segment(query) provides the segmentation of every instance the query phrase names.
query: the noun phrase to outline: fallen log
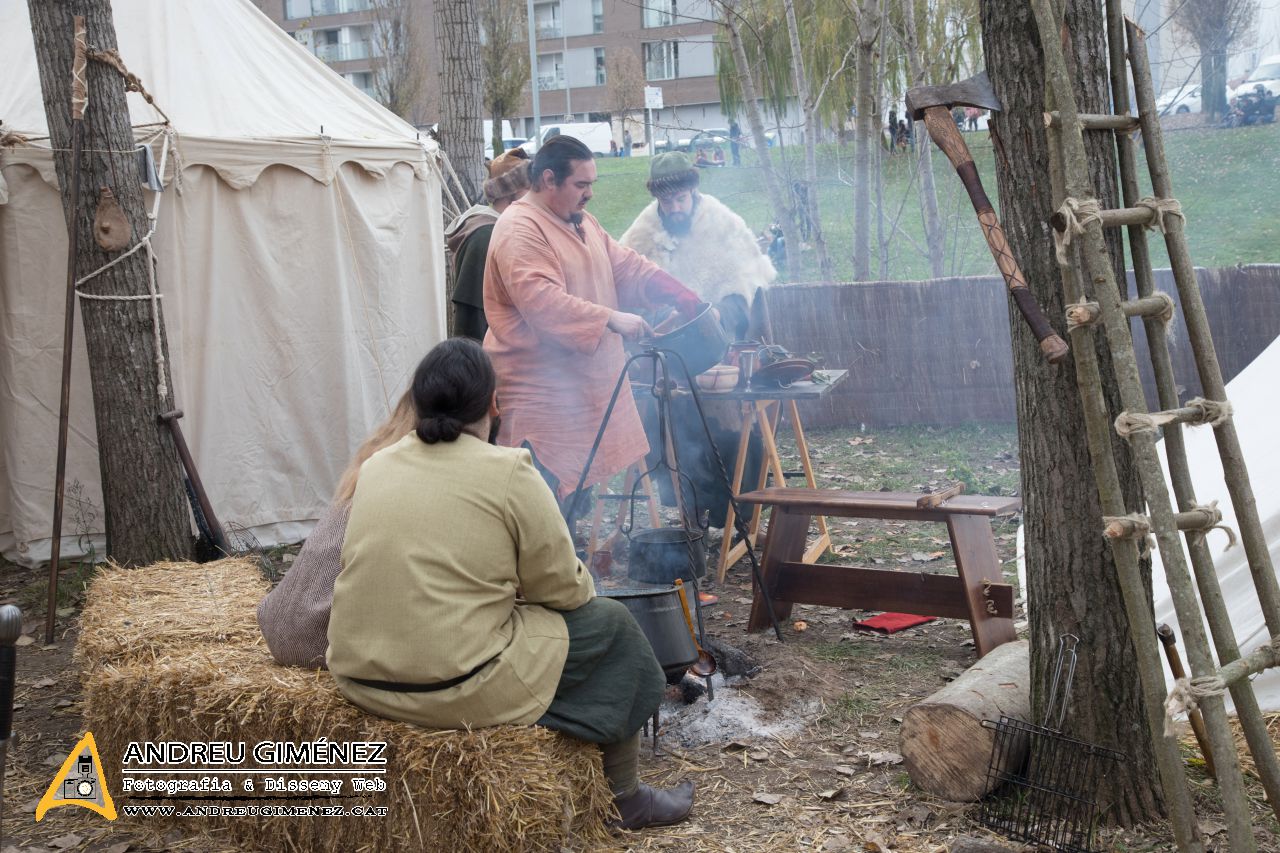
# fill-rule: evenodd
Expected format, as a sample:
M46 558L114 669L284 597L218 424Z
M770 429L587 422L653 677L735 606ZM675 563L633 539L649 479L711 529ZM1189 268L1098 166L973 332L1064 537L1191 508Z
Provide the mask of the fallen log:
M1028 645L1026 641L1015 641L997 647L950 683L923 701L909 708L903 717L900 750L911 781L926 792L950 801L969 802L978 800L989 791L988 772L996 732L981 725L983 719L998 720L1002 715L1026 720L1030 718L1030 682ZM1022 754L1011 752L1006 755L1006 766L1021 761Z

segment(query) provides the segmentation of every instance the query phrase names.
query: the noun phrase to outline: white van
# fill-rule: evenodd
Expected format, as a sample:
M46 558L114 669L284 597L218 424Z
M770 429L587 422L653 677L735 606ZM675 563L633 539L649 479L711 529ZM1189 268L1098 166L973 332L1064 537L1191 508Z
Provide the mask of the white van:
M565 135L573 137L581 141L597 156L606 156L610 154L610 144L613 140L612 128L609 122L593 122L589 123L555 123L547 124L542 127L540 140L529 139L522 147L531 155L535 154L539 145L544 141L558 135Z

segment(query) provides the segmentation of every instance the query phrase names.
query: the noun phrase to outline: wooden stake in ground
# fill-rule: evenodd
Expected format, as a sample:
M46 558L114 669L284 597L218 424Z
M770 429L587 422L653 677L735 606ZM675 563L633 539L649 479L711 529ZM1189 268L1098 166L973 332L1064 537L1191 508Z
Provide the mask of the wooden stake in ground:
M78 198L71 195L76 176L70 152L72 137L71 83L74 48L73 15L85 17L89 52L114 52L117 45L108 0L29 0L32 32L56 168L69 227L77 233L74 282L79 294L93 296L81 305L91 375L109 556L124 564L142 564L188 557L192 544L189 520L176 453L155 415L173 406L166 404L168 380L162 322L157 341L150 299L148 281L147 252L104 252L91 237L99 189L109 187L130 222L134 244L150 232L136 161L123 80L114 68L90 60L86 76L90 105L84 120L84 150L94 152L81 166Z

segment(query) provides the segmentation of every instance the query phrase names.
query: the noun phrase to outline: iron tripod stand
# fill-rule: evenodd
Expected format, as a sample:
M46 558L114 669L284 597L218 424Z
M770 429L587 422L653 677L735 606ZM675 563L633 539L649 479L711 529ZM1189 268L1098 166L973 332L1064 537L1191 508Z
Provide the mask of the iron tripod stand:
M651 362L653 372L649 390L656 401L661 439L664 445L660 461L652 468L637 478L637 486L661 467L672 473L677 506L683 523L696 522L696 492L694 492L695 516L690 516L684 500L683 482L693 482L680 471L679 451L671 430L671 400L674 384L671 380L668 358L674 357L689 388L707 444L715 461L718 473L733 510L735 530L742 539L749 542L749 528L732 488L728 471L714 441L693 376L680 354L672 350L650 346L642 352L628 358L621 371L578 483L565 508L565 520L576 518L577 506L582 498L585 483L623 387L628 383L631 365L641 361ZM764 582L759 563L753 549L747 548L755 585L763 599L775 634L780 642L783 638L769 590ZM696 558L692 539L685 537L692 579L700 645L705 646L705 636L697 583ZM709 676L707 680L709 699L713 698ZM634 509L635 492L634 488L631 500Z

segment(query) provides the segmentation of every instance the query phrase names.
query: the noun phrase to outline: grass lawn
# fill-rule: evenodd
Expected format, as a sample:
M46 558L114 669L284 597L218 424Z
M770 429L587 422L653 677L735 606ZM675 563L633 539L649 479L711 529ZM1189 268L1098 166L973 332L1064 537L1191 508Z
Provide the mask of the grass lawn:
M1191 254L1196 264L1208 267L1280 261L1280 219L1269 207L1280 194L1280 123L1268 126L1230 129L1191 129L1164 134L1173 186L1187 216ZM911 158L899 155L885 158L886 228L897 227L890 249L889 278L903 281L927 278L921 210ZM825 145L819 150L820 202L823 224L839 280L852 280L853 146ZM968 199L946 159L934 149L934 170L940 211L946 232L947 268L951 275L996 274L995 266L977 228ZM644 188L649 158L605 158L598 161L599 179L590 209L612 235L619 237L650 200ZM764 180L751 151L743 151L743 167L704 170L701 187L736 210L757 234L773 221ZM997 193L993 148L986 133L965 134L989 193L995 200ZM784 154L795 175L801 174L801 148L793 146L774 154ZM1168 266L1162 240L1152 239L1154 265ZM1144 158L1138 166L1148 194ZM876 251L874 195L872 253ZM811 263L804 278L817 276ZM879 262L872 258L873 277Z

